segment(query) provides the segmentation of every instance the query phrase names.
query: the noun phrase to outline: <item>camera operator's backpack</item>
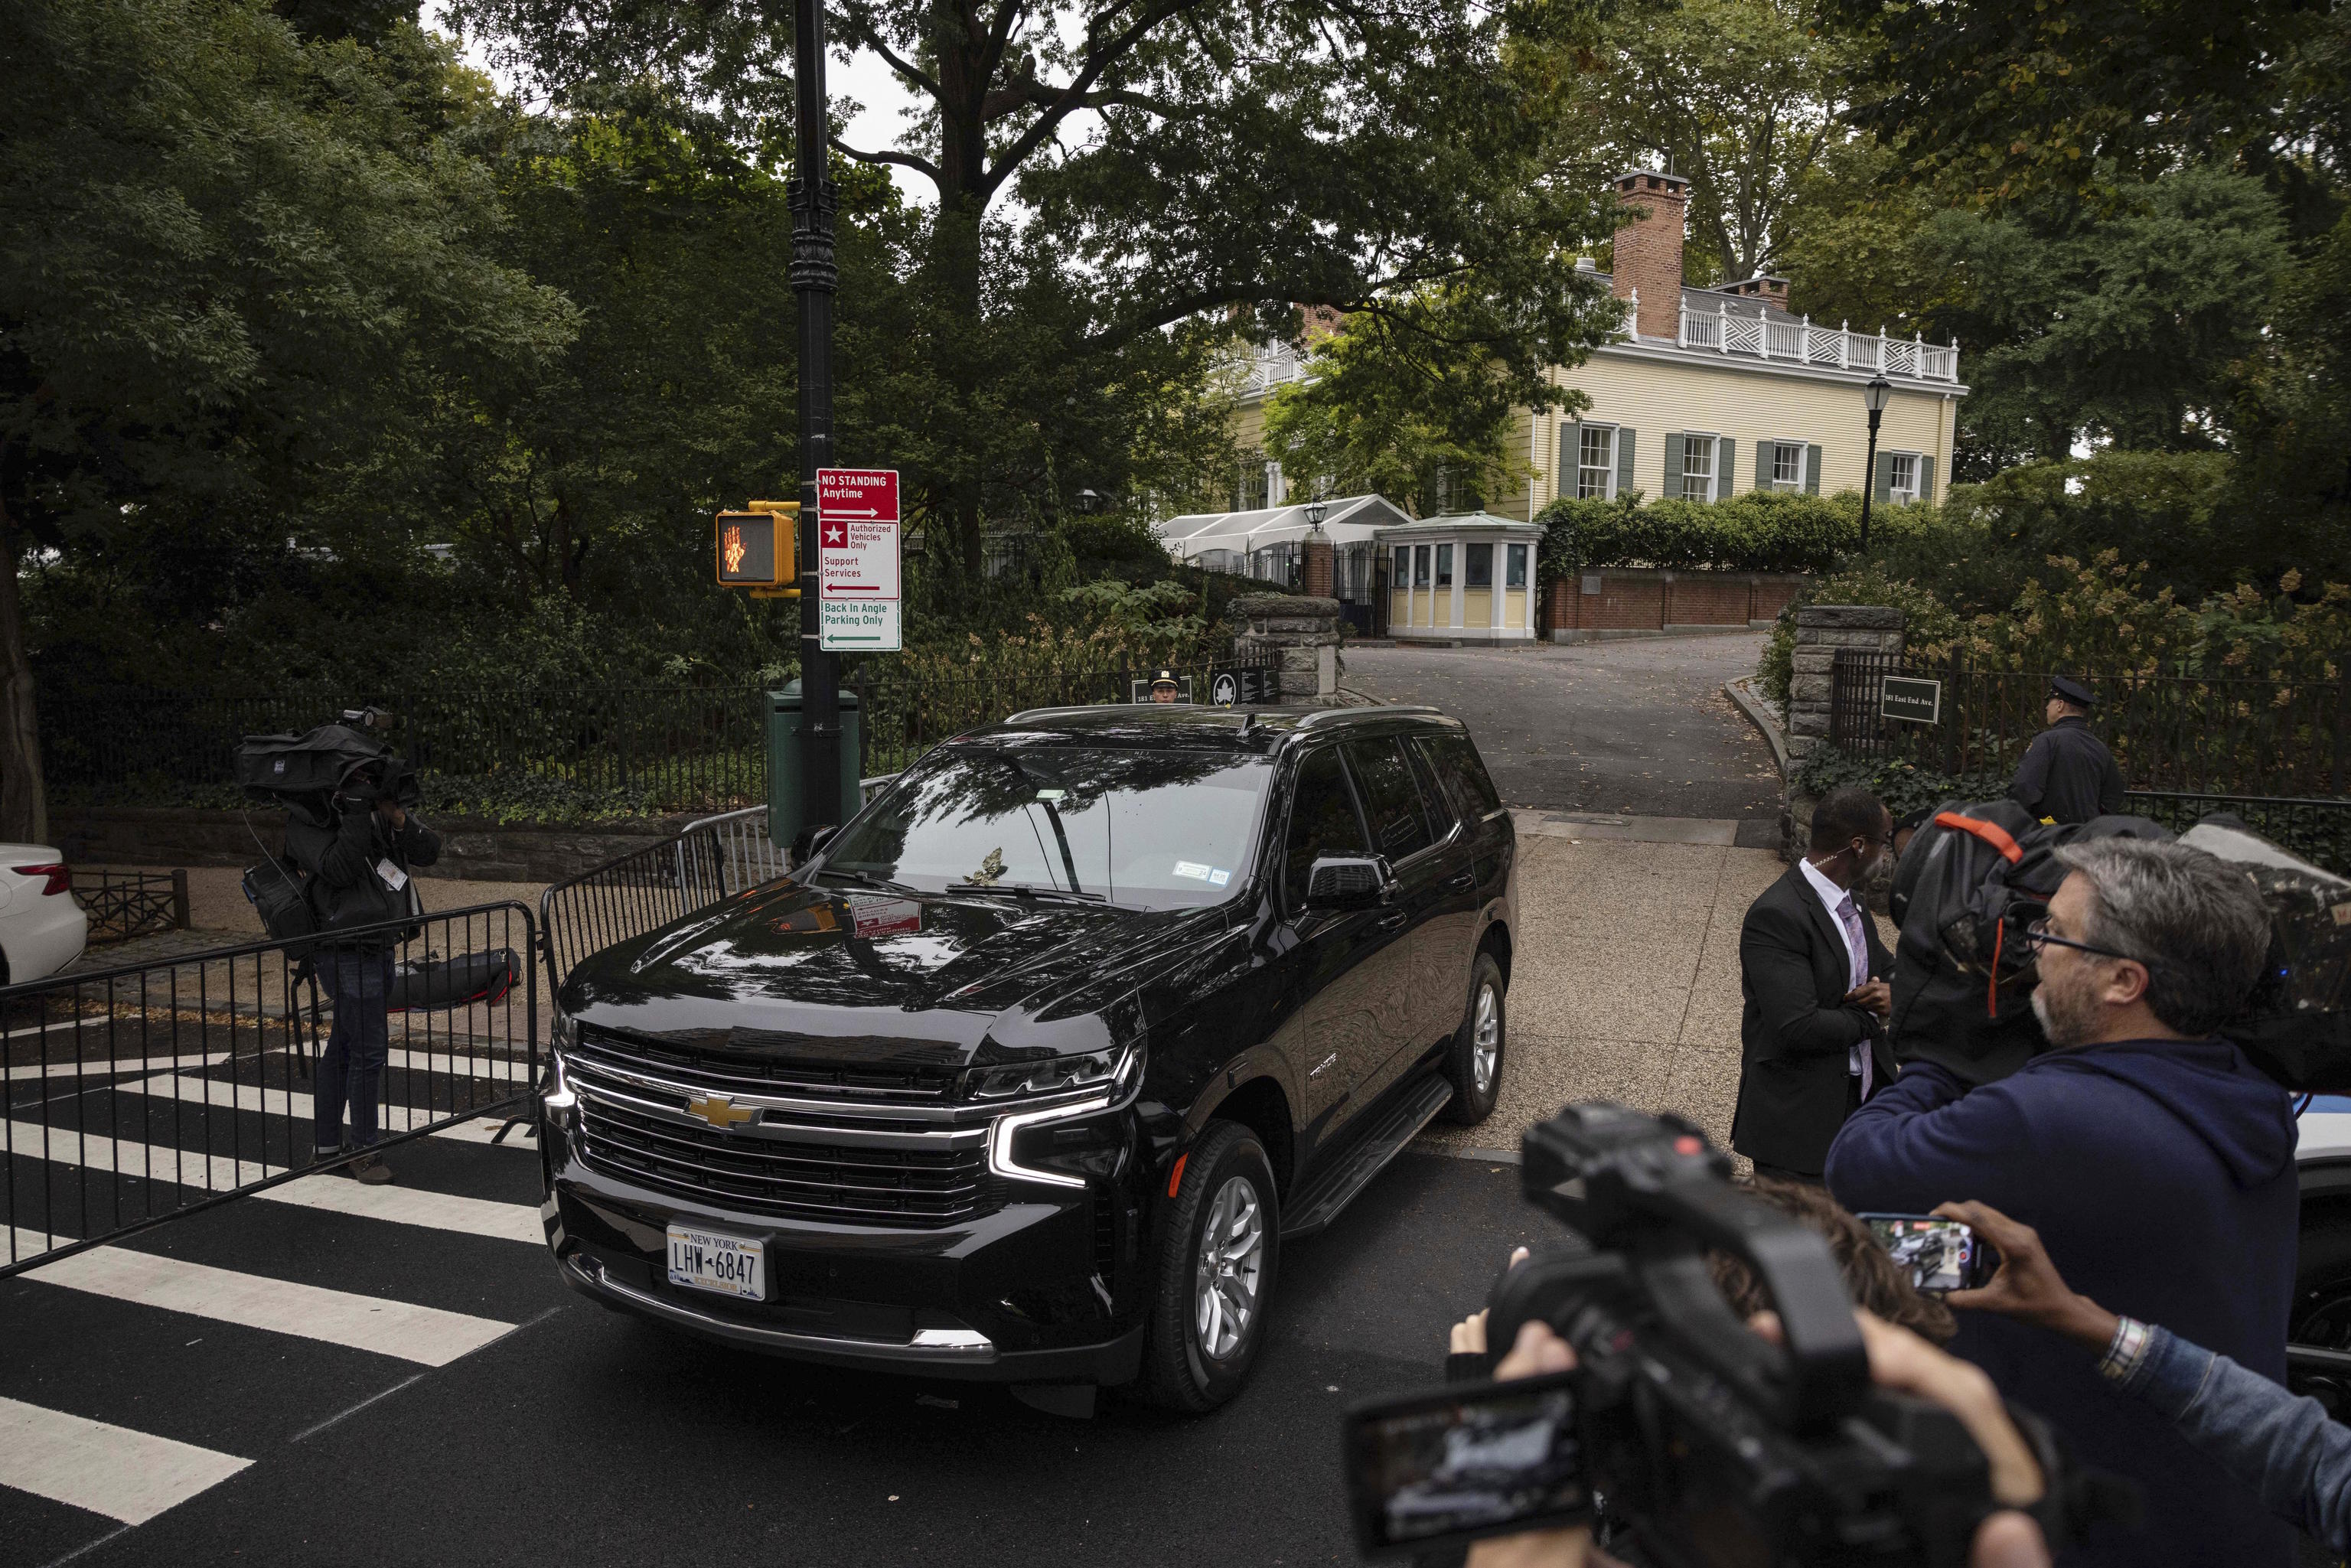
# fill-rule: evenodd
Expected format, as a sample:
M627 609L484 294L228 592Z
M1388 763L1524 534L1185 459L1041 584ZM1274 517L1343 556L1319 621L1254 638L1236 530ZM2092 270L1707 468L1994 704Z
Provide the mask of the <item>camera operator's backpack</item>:
M2173 835L2146 819L2116 816L2070 825L2043 824L2015 801L1946 802L1911 841L1896 868L1888 906L1898 924L1888 1041L1897 1061L1932 1060L1972 1086L2007 1076L2047 1046L2030 1003L2035 975L2017 905L2029 905L2035 915L2067 873L2054 858L2057 848L2078 840L2120 836L2168 840Z
M242 891L254 907L267 936L285 944L286 956L298 962L307 957L316 946L317 922L310 897L308 873L281 854L246 867L241 882Z

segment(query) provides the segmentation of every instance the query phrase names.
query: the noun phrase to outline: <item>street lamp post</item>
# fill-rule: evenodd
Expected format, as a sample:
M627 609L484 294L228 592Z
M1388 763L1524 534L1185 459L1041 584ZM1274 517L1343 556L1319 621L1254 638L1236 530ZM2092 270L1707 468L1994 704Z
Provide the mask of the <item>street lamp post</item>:
M1872 502L1876 486L1876 451L1883 412L1890 398L1891 385L1882 373L1873 376L1864 388L1868 433L1860 526L1860 552L1865 559L1869 549L1869 528Z
M838 824L845 819L840 779L841 730L836 656L821 647L818 471L832 465L832 301L838 280L834 241L835 184L826 177L829 158L822 0L796 0L797 167L789 189L794 243L789 275L798 301L799 427L801 479L799 547L803 801L808 824Z

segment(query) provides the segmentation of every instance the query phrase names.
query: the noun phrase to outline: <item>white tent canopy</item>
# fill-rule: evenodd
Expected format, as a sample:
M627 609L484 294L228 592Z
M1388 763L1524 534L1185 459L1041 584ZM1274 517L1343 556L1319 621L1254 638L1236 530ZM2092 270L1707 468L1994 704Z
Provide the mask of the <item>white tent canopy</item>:
M1154 525L1170 553L1177 560L1195 561L1211 551L1245 555L1274 546L1298 544L1311 534L1304 504L1245 511L1180 516ZM1412 517L1378 495L1368 495L1329 499L1322 532L1336 546L1372 544L1379 528L1411 523Z

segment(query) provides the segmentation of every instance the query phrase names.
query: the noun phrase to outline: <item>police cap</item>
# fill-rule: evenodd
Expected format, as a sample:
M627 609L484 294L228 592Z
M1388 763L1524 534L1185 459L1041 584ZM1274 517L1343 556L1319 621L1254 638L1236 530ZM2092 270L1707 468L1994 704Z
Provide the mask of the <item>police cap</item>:
M2098 698L2085 684L2067 676L2053 676L2049 690L2049 696L2085 708L2095 707Z

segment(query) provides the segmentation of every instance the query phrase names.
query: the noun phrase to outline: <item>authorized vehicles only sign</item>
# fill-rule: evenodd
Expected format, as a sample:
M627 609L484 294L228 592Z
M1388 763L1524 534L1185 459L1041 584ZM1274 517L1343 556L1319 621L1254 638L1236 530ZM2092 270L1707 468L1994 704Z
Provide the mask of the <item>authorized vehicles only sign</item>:
M899 651L903 648L902 600L902 528L898 471L827 468L817 473L820 647L840 651Z

